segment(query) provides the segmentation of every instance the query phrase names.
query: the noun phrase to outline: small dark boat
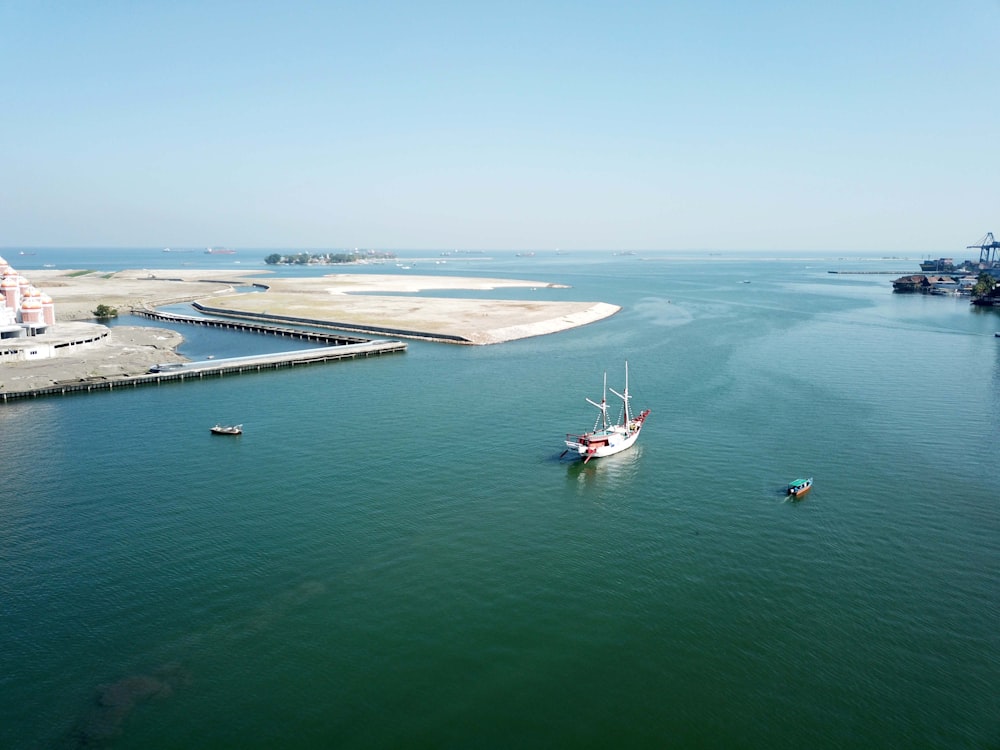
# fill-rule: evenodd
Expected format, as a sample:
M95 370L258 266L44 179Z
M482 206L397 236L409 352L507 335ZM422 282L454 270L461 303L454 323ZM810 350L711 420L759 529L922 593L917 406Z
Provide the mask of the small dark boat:
M225 425L217 424L210 429L213 434L224 435L238 435L242 434L242 425Z
M802 496L811 490L813 483L813 478L800 478L789 483L787 490L787 494L795 498Z

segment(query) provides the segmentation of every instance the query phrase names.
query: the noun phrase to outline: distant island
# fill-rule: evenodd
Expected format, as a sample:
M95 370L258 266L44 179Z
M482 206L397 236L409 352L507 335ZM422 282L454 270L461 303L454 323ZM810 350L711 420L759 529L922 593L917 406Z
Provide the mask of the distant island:
M391 260L396 258L396 253L370 250L350 252L308 253L304 252L286 255L275 253L269 255L264 259L266 264L273 265L330 265L339 264L362 263L383 260Z

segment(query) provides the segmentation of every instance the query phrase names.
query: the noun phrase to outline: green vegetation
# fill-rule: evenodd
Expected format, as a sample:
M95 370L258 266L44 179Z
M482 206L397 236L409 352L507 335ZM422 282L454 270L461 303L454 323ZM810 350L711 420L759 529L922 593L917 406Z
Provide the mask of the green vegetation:
M368 250L364 251L332 253L308 253L304 252L286 255L275 253L269 255L264 259L266 264L307 265L317 265L340 264L362 262L370 260L376 260L395 259L396 255L390 252Z
M983 272L979 274L977 281L973 288L972 292L973 298L978 299L991 298L1000 296L1000 290L996 279L988 273Z
M78 271L75 271L66 275L72 278L94 273L94 270L82 270Z
M94 316L98 319L110 319L118 316L118 309L104 304L99 304L93 312Z

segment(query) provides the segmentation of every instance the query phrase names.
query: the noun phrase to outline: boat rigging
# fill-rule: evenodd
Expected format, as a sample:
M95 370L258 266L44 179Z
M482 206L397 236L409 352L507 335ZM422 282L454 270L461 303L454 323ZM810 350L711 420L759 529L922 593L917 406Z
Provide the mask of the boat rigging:
M631 415L628 373L628 364L626 360L625 367L625 386L622 394L607 385L607 374L604 372L604 389L600 403L585 397L586 401L601 411L592 431L579 435L567 434L565 441L566 448L560 456L573 452L586 463L592 459L616 454L633 446L637 440L650 410L646 409L635 416ZM606 394L608 390L622 400L622 410L618 421L613 423L609 420Z

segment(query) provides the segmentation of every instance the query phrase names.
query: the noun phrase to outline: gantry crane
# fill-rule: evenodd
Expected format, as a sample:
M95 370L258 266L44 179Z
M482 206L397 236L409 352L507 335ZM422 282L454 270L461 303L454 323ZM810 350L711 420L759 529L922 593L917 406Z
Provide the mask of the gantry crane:
M977 244L967 246L967 249L980 249L980 263L987 263L991 265L997 260L1000 253L1000 242L996 241L992 232L988 232Z

